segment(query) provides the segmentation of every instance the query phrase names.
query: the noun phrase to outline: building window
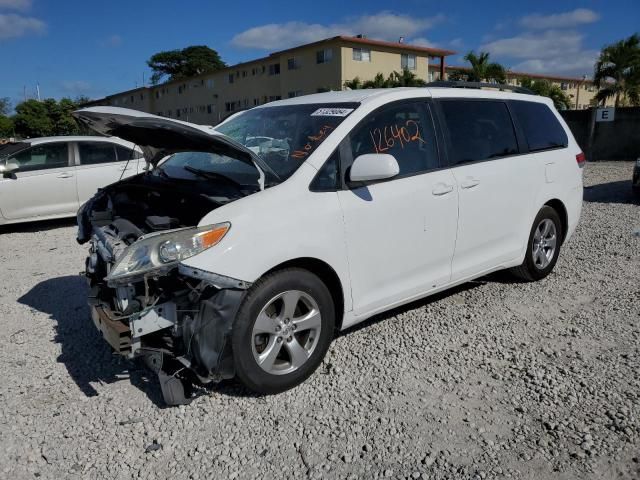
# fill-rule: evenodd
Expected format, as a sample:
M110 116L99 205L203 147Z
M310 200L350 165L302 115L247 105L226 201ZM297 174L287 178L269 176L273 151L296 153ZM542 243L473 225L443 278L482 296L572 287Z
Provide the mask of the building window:
M300 68L301 66L300 60L296 58L289 58L287 61L288 70L296 70Z
M234 76L233 74L229 74L228 77L228 83L232 84L233 82L234 84Z
M247 72L248 71L244 70L242 72L242 76L244 79L247 75Z
M302 95L302 90L295 90L297 91L292 91L288 92L288 98L293 98L298 97Z
M180 111L180 109L176 109L176 117L179 118L181 114Z
M132 94L130 97L130 102L133 103L134 101L134 97Z
M401 54L401 67L402 69L415 70L416 68L416 55L414 54Z
M215 83L214 80L215 79L208 79L207 82L207 88L212 89L210 88L214 88Z
M225 105L225 111L227 112L231 112L235 110L236 108L236 102L226 102Z
M262 73L264 74L266 70L266 66L264 65L262 65Z
M370 62L371 60L371 52L369 49L359 48L353 48L353 60L355 61Z
M253 105L255 106L259 105L259 98L254 98L253 101Z
M160 96L158 91L156 91L155 94L155 98L158 99L159 99Z
M316 54L316 60L317 64L327 63L331 61L333 57L333 50L329 48L330 49L325 49L317 51Z
M569 86L568 83L563 83L565 82L561 83L561 85L560 85L562 90L568 90Z
M280 64L278 63L274 64L269 65L269 75L279 75L280 73Z
M274 101L281 100L282 97L280 96L270 96L269 99L270 102Z
M257 71L258 70L254 67L253 69L252 67L252 76L255 76Z

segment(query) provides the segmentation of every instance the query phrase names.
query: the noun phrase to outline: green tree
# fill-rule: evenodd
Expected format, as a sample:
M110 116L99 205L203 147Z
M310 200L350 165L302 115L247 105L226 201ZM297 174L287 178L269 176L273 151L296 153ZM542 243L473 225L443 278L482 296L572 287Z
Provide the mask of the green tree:
M416 76L416 74L405 68L402 72L395 71L391 74L389 78L389 82L391 87L418 87L425 86L426 82Z
M626 96L629 101L636 105L640 104L640 37L637 33L627 38L606 46L602 50L595 66L594 83L599 89L596 98L603 103L610 97L615 97L615 107L620 106L622 97Z
M551 98L557 110L563 110L571 108L571 100L559 86L543 79L537 80L533 80L530 78L522 78L520 81L520 85L532 91L537 95L543 96Z
M352 79L353 80L348 80L344 82L344 87L348 89L355 90L363 88L363 85L361 79L357 76Z
M481 52L477 56L474 51L470 51L464 56L464 60L469 62L471 66L471 70L466 73L467 81L475 82L492 81L499 83L506 83L506 73L504 67L498 63L490 62L489 59L490 54L487 52Z
M0 138L4 138L13 136L14 129L13 122L11 118L5 115L0 115Z
M390 83L390 78L385 78L382 73L377 73L374 78L375 79L364 81L362 88L388 88L392 86Z
M169 80L173 80L185 78L205 73L219 70L227 66L221 59L218 53L206 46L190 46L180 50L163 51L153 55L147 62L148 66L152 69L153 73L150 81L154 84L159 83L163 78L168 76Z
M15 107L16 113L14 120L16 134L22 137L28 138L46 136L54 134L54 126L52 121L49 116L49 110L46 104L34 99L30 99L20 103Z

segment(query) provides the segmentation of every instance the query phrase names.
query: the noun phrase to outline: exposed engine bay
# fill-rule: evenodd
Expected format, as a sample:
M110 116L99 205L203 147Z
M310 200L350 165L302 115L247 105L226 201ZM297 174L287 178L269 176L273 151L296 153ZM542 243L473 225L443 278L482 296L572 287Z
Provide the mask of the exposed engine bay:
M169 179L156 169L104 188L80 209L78 216L78 242L89 242L89 255L86 261L85 274L90 286L89 300L93 321L110 345L119 353L129 358L143 357L148 365L158 373L165 399L169 405L188 402L190 385L194 382L206 383L234 377L228 334L248 284L208 272L182 266L179 262L169 262L166 267L155 268L143 274L114 279L110 278L115 266L122 260L131 245L145 238L163 238L161 233L171 231L189 231L210 211L259 190L258 186L232 186L223 181L200 180L196 181Z

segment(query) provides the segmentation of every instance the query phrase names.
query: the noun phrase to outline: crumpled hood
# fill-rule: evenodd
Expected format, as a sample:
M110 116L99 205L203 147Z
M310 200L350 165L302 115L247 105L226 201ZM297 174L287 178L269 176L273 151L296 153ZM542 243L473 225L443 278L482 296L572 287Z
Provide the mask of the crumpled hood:
M103 106L86 108L75 111L72 115L81 123L100 134L119 137L138 145L143 151L146 161L154 166L163 158L170 154L182 151L202 151L231 156L259 168L263 167L260 160L252 151L229 137L218 132L213 127L199 125L158 116L130 109Z

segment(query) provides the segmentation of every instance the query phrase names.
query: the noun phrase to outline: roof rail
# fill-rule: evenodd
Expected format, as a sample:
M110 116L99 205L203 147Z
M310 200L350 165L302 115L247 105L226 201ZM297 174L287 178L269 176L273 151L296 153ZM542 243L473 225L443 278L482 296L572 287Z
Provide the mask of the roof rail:
M533 91L524 87L495 83L459 81L450 81L438 80L426 84L426 87L437 87L460 88L467 88L476 89L489 88L498 89L501 91L508 90L517 93L536 95Z

